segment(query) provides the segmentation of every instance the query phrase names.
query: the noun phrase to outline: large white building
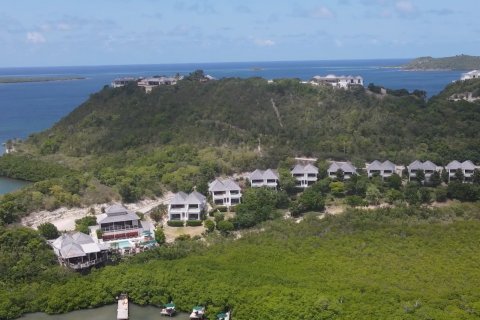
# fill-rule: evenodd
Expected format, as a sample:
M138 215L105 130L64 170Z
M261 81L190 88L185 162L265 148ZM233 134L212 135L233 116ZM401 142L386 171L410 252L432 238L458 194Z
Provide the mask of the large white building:
M206 206L206 197L198 192L194 191L188 195L184 192L179 192L174 195L168 206L168 220L178 220L182 221L193 220L200 220Z
M240 203L242 195L240 186L232 179L216 179L209 183L209 192L212 198L213 204L220 205L229 207L234 206Z
M357 174L357 170L355 166L351 165L353 164L349 162L344 162L332 161L327 171L327 173L329 177L334 179L338 178L337 175L338 170L342 170L344 175L344 179L349 180L353 175Z
M318 173L319 171L317 167L311 164L307 164L305 165L301 164L297 164L291 171L292 176L297 180L297 187L302 188L306 188L311 185L318 181Z
M398 174L397 170L397 166L395 164L388 160L381 162L377 160L376 160L366 166L368 177L372 177L376 175L377 175L383 178L387 178L396 173Z
M176 84L178 80L182 79L184 77L169 77L161 76L159 77L151 77L142 79L138 82L138 86L144 88L146 93L147 93L151 92L153 88L163 85L174 85Z
M478 169L472 162L473 161L468 160L463 162L460 162L456 160L452 161L453 162L448 163L446 167L445 167L449 175L449 181L456 176L455 175L455 174L458 170L462 172L465 181L471 181L472 178L475 170Z
M480 79L480 70L472 70L472 71L465 73L462 74L461 79L462 81L466 80L475 79Z
M314 76L310 82L311 84L318 85L330 85L335 88L342 88L346 89L353 86L363 86L363 78L360 76L338 76L331 74L324 77L322 76Z
M277 170L272 169L262 170L256 169L256 170L250 173L248 178L251 186L252 188L259 187L264 187L277 188L279 183L279 175L277 171Z
M441 166L437 166L437 165L430 161L420 162L422 161L416 160L407 166L408 172L409 180L415 179L418 171L423 171L425 176L425 181L430 181L431 175L435 172L441 172L442 168Z

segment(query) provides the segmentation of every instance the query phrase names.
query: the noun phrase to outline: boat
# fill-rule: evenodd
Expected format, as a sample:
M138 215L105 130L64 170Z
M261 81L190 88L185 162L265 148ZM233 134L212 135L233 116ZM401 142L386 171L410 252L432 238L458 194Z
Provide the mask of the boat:
M221 313L217 314L217 320L230 320L230 312L224 312L226 313Z
M126 294L122 294L118 297L117 314L117 320L128 320L129 318L129 306L128 295Z
M172 317L173 316L176 314L176 307L174 303L172 301L171 303L165 304L163 308L161 310L161 315Z
M205 319L205 307L203 306L194 306L190 315L190 319L193 320L201 319Z

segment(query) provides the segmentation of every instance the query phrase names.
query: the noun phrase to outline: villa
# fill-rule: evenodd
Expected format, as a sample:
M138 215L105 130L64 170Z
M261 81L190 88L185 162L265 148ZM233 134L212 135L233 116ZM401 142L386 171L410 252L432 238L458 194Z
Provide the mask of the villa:
M169 77L162 76L158 77L153 77L145 78L140 80L137 85L144 88L146 93L150 93L154 87L157 87L163 85L174 85L178 82L177 81L182 79L182 77Z
M113 88L117 88L122 87L130 83L133 83L138 81L138 79L130 77L123 77L125 78L120 78L114 79L111 83L111 87Z
M279 184L279 175L277 170L272 169L262 170L256 169L256 170L250 173L248 178L251 186L252 188L261 187L277 188Z
M139 217L137 214L120 205L112 205L106 209L105 213L98 216L97 219L98 226L96 228L92 228L92 232L94 229L101 230L101 236L102 240L106 241L120 239L136 238L141 236L143 231L143 227Z
M461 79L462 81L474 79L480 79L480 70L472 70L472 71L465 73L464 72L461 76Z
M425 181L430 181L431 176L435 172L440 172L442 169L442 167L438 166L432 162L428 161L422 162L418 160L414 160L411 164L407 166L409 180L415 179L418 171L423 171L425 176Z
M453 178L455 177L455 173L459 170L461 171L464 177L464 181L471 181L475 170L479 168L472 163L472 161L468 160L461 163L459 161L455 160L447 164L446 169L448 173L449 181Z
M50 243L54 250L54 252L58 258L59 263L74 270L80 270L105 263L108 258L108 253L109 245L101 243L96 243L91 236L85 234L80 232L74 232L72 233L66 233Z
M320 76L315 76L311 79L310 83L314 85L329 85L335 88L342 88L347 89L353 86L363 86L363 78L360 76L338 76L331 74L324 77Z
M368 177L372 177L376 175L380 176L384 179L389 177L395 173L397 173L397 169L396 165L392 163L393 162L386 160L388 161L381 162L377 160L376 160L366 166Z
M220 205L230 207L240 203L242 195L241 189L237 183L232 179L216 179L209 183L209 192L212 198L213 204Z
M310 163L305 165L299 164L297 164L291 171L292 176L297 179L297 187L302 188L306 188L311 185L318 181L318 168Z
M176 193L170 202L168 206L168 219L171 220L187 221L188 220L201 220L202 215L206 206L206 197L195 191L189 194L182 192Z
M338 170L342 170L344 175L344 179L349 180L352 176L357 174L357 170L355 166L354 166L349 162L339 162L333 161L327 170L328 176L331 178L338 178L337 174Z

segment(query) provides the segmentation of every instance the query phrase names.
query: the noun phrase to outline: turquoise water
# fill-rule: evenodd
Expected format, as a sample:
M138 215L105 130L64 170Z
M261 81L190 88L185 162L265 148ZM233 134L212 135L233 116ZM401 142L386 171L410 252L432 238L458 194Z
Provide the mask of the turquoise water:
M19 189L29 184L30 184L30 182L2 177L0 177L0 195L3 194L11 192Z
M81 310L59 315L49 315L42 313L38 313L28 314L20 318L24 320L86 320L84 319L93 320L112 320L116 319L116 305L110 305L94 309ZM136 305L130 304L129 307L129 320L147 320L170 319L169 317L164 317L160 315L160 309L152 306L141 307ZM171 319L185 320L189 319L189 315L185 313L180 313Z
M123 241L117 242L119 248L122 249L128 248L132 248L133 246L130 241L124 240L126 241Z

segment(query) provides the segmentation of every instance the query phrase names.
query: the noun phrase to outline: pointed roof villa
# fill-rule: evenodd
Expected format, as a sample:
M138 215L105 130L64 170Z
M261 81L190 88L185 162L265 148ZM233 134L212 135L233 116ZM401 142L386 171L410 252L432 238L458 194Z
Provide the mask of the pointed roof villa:
M232 179L220 179L218 178L213 181L209 183L209 192L224 192L233 190L236 191L240 191L241 189L239 185Z

